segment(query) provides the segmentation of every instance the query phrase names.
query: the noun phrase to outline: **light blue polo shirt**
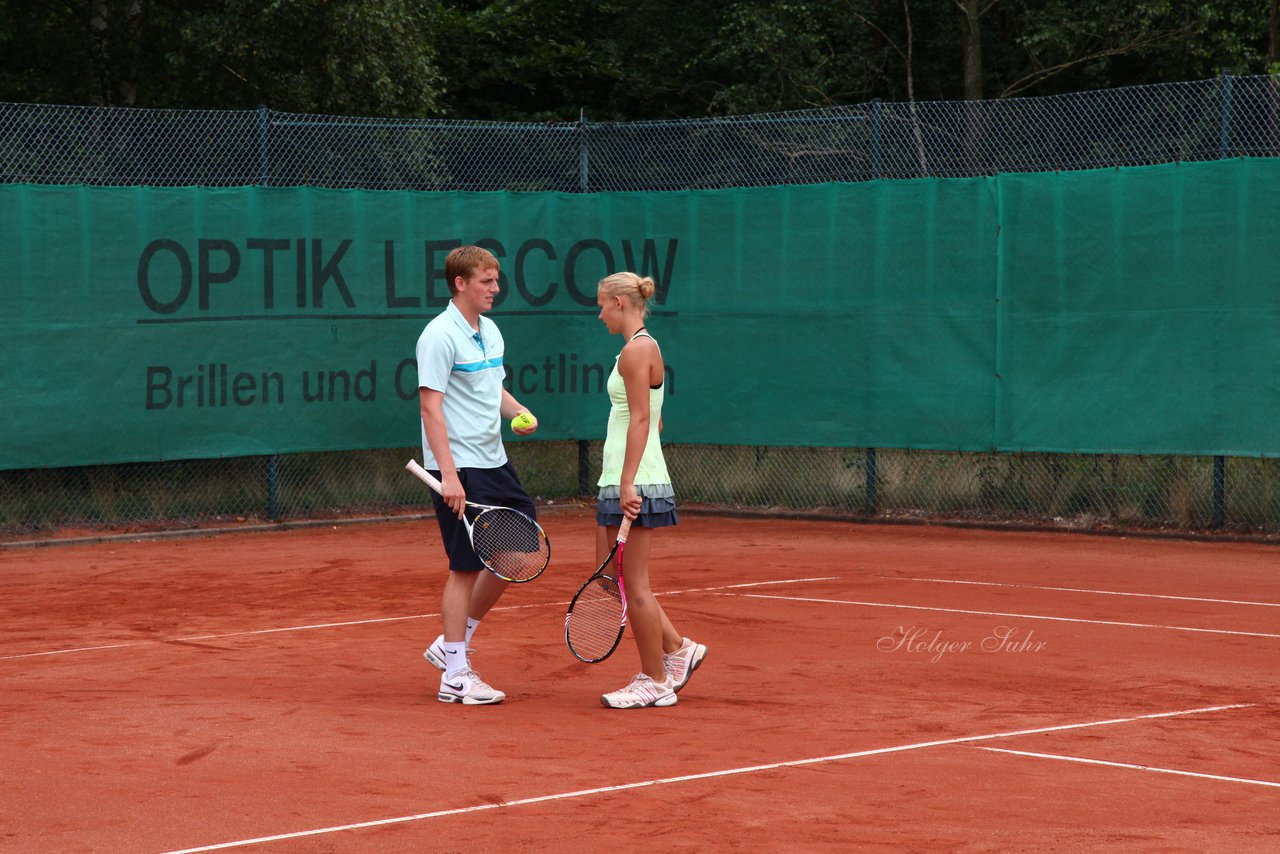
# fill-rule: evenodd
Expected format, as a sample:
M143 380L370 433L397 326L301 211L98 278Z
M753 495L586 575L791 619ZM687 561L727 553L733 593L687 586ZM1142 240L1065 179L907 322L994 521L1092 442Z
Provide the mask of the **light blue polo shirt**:
M456 468L496 468L506 464L507 458L501 438L501 404L504 375L504 340L496 324L484 316L479 317L480 333L475 332L451 300L445 310L426 325L416 344L419 387L443 392L443 411L447 426L451 452ZM424 425L421 430L425 468L440 469L428 444Z

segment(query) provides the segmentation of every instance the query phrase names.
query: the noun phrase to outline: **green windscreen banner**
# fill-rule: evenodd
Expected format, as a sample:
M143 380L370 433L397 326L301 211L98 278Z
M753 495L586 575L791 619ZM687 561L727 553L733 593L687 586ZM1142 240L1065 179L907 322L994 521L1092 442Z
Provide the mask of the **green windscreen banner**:
M1261 455L1280 454L1280 159L1244 159L1194 164L1001 177L996 372L999 376L995 447L1032 450Z
M0 186L4 420L0 469L417 445L419 438L415 342L423 327L450 299L442 265L453 246L478 242L500 259L502 292L490 315L504 332L508 389L540 417L539 439L600 439L608 411L603 386L620 343L597 320L595 284L606 274L627 268L653 277L658 287L648 323L668 362L664 439L682 443L988 450L1276 454L1280 411L1280 161L1257 159L1088 172L658 193L430 193L288 188L121 188L14 185Z

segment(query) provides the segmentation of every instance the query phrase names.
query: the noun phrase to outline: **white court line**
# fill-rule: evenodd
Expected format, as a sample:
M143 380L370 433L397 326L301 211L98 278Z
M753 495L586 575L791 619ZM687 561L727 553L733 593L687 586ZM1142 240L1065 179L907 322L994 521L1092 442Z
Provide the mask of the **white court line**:
M1030 585L996 582L927 578L918 578L898 576L877 576L883 579L949 584L996 587L1065 592L1077 592L1103 595L1210 603L1244 605L1264 607L1280 607L1280 603L1245 600L1239 600L1117 591L1081 588Z
M1166 625L1060 617L1042 615L974 610L886 603L755 594L730 594L722 593L718 595L776 600L847 605L904 610L911 610L1000 617L1072 623L1155 629L1238 636L1280 639L1280 634Z
M702 588L693 588L681 590L655 592L655 596L680 595L689 593L712 592L752 587L760 587L784 584L804 583L822 581L838 580L841 576L831 576L827 577L815 577L791 579L773 581L742 583Z
M439 613L356 620L210 634L161 639L149 639L83 647L59 649L17 654L0 655L0 661L61 655L170 643L179 643L335 628L424 619L438 617ZM839 577L822 577L818 578L803 578L729 585L666 592L660 595L675 595L700 592L711 592L739 588L833 580ZM568 602L554 602L494 607L493 612L554 606L566 607Z
M247 636L370 624L419 619L438 615L422 615L367 619L363 620L243 631L223 634L210 634L162 639L151 639L88 647L70 648L0 656L0 661L115 649L131 647L200 641L241 636Z
M1101 720L923 742L795 760L663 778L525 798L499 803L485 803L472 806L259 837L170 851L165 854L198 854L205 852L391 825L497 809L617 792L653 786L665 785L866 757L996 739L1135 722L1140 721L1246 708L1255 704L1232 704Z
M0 660L19 659L76 653L99 651L141 646L156 643L155 641L144 640L102 645L44 651L0 656Z
M1234 782L1271 787L1280 788L1280 782L1276 782L1246 778L1201 773L1142 765L1034 752L986 747L979 747L975 749L1001 753L1030 757L1138 770L1220 781Z

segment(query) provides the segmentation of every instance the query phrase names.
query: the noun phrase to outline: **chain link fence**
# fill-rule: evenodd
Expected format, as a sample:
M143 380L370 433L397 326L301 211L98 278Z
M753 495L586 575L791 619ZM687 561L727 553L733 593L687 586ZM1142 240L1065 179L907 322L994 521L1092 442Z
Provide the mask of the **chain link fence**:
M1047 97L966 102L872 103L729 118L618 123L529 123L361 118L290 114L264 108L248 111L157 110L0 104L0 182L129 186L302 186L425 190L632 191L738 187L931 176L958 177L1024 171L1074 170L1249 156L1275 156L1280 150L1280 77L1223 77L1214 80L1124 88Z
M654 122L530 124L311 116L271 111L171 111L0 104L0 183L181 186L300 185L373 189L585 191L693 189L1098 168L1280 154L1280 78L1224 77L1212 80L998 101L870 104L729 118ZM1095 530L1213 531L1280 540L1280 460L1251 458L941 452L887 449L676 446L666 452L684 506L892 520L943 520ZM402 471L418 448L0 472L0 539L11 542L109 530L142 531L421 512L430 509L420 485ZM599 445L591 441L520 441L507 446L531 493L545 502L587 501L598 473Z

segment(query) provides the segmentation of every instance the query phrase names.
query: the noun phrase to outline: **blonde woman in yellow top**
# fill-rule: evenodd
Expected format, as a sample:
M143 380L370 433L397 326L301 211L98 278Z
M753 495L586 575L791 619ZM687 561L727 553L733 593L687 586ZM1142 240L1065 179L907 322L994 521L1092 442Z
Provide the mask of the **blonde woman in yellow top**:
M654 529L678 524L675 496L659 439L665 387L665 365L658 345L644 325L655 284L651 278L620 271L601 280L598 289L599 317L611 334L621 335L624 343L606 385L611 404L604 448L597 507L597 561L605 560L624 516L634 519L625 552L625 571L629 621L639 654L641 670L625 688L601 696L602 705L612 708L636 708L674 705L680 692L706 655L707 647L685 638L677 631L651 591L649 561Z

